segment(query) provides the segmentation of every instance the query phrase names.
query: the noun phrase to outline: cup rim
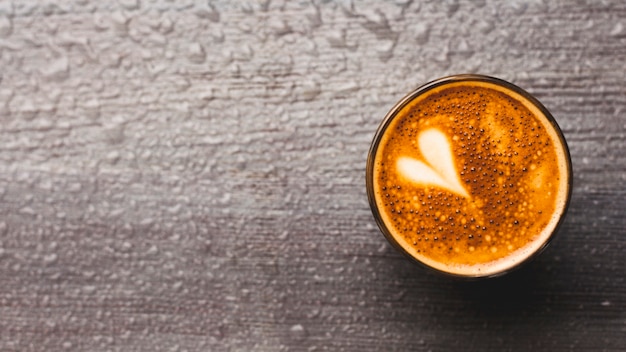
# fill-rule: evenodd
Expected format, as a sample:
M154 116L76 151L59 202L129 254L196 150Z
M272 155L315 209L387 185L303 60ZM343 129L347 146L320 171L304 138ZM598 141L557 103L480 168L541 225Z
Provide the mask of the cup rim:
M561 129L553 116L541 102L525 90L514 84L499 78L478 74L456 74L433 80L414 89L397 102L389 111L382 120L374 135L367 157L366 170L366 187L369 205L375 220L380 230L391 245L414 263L433 272L450 277L469 280L498 277L518 269L534 259L545 250L555 237L564 221L570 204L573 185L573 175L571 158L568 145ZM421 261L410 254L399 244L391 233L382 219L375 197L373 182L375 159L376 154L383 135L387 128L400 111L408 104L416 98L432 89L447 84L466 81L485 82L501 86L520 95L538 108L544 115L555 131L562 146L565 159L567 186L565 201L561 215L552 232L541 246L519 262L509 267L496 272L483 275L479 274L472 274L468 275L449 272L435 268Z

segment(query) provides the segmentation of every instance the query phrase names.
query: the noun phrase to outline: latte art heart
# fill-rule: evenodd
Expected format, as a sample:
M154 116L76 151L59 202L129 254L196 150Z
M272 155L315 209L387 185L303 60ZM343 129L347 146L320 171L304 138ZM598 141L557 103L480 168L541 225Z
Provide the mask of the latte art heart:
M400 157L397 162L397 168L401 175L413 182L422 185L443 188L463 197L468 198L469 194L462 184L454 164L452 149L447 137L439 129L427 129L418 135L418 147L426 162L407 156Z

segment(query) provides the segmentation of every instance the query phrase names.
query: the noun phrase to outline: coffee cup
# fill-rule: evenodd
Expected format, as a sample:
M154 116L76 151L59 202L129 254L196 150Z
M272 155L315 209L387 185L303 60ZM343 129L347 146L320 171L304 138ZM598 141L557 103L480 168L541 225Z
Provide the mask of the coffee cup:
M369 152L366 169L366 183L368 198L374 217L382 233L393 246L415 262L446 275L467 278L478 278L499 276L521 266L546 248L562 223L568 208L572 186L572 168L568 147L563 134L553 116L535 97L515 85L500 79L479 75L455 75L430 82L414 90L398 102L383 119L375 135Z

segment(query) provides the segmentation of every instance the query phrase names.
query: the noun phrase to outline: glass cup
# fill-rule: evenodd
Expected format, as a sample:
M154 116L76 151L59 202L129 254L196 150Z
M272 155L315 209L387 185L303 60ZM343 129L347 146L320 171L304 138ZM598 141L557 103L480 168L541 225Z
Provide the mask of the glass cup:
M437 272L454 277L467 278L495 277L509 272L535 257L546 248L563 222L570 201L572 185L572 170L569 150L562 132L550 112L534 97L522 89L501 79L476 74L465 74L441 78L419 87L400 100L385 116L375 134L369 151L366 168L366 187L371 210L381 232L394 247L413 261ZM545 226L536 225L533 221L544 222ZM476 169L483 169L482 174L477 174Z

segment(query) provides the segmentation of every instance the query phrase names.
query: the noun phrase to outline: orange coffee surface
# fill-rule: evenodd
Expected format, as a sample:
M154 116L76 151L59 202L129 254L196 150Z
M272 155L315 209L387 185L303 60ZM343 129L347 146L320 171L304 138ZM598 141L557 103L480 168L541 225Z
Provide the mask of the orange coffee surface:
M555 144L544 123L521 102L500 91L484 86L474 86L469 82L425 93L398 113L387 129L378 150L374 168L376 202L392 235L413 246L416 252L434 261L456 265L472 265L492 262L510 255L535 239L550 222L555 210L561 180L559 174L559 156L555 150ZM429 159L423 149L428 147L417 143L421 132L434 129L446 136L450 146L451 155L460 183L468 193L464 196L437 185L415 182L398 172L398 158L407 157L423 161Z

